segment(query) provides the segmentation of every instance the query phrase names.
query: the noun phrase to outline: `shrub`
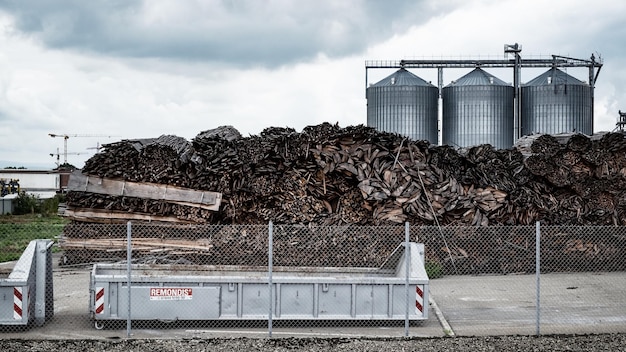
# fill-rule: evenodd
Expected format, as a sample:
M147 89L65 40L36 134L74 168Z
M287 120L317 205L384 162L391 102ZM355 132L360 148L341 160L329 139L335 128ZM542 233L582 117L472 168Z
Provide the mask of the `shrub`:
M37 199L34 195L30 195L23 191L21 191L16 199L14 207L14 214L19 215L39 213L40 209L38 197Z
M426 261L425 264L425 269L429 279L433 279L443 277L443 266L439 263L438 262Z
M41 199L32 195L30 195L24 192L20 192L15 202L14 211L14 215L40 214L45 216L56 215L58 211L59 202L62 200L62 196L56 194L54 198L45 199Z

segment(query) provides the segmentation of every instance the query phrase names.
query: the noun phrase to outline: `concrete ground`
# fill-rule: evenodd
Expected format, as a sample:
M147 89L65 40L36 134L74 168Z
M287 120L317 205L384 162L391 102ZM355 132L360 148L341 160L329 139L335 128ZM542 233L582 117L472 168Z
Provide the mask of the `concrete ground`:
M601 273L553 273L541 275L539 285L542 292L537 300L537 280L535 275L479 276L449 276L439 279L431 280L431 293L449 325L456 335L470 336L491 335L510 335L514 334L531 335L537 333L537 318L540 323L539 332L543 334L572 334L626 332L626 272L605 272ZM537 304L541 309L538 317Z
M418 337L501 335L533 335L537 333L537 282L534 275L507 275L503 276L448 276L430 281L431 301L428 320L409 329L409 336ZM587 273L545 274L540 277L540 334L570 334L626 332L626 273L622 272L607 273ZM89 278L90 266L62 267L54 266L54 294L55 316L42 327L35 326L16 332L11 329L3 329L0 333L0 338L45 339L115 339L127 337L125 324L113 329L96 330L89 318ZM132 338L268 337L266 322L256 326L241 324L212 325L200 324L169 325L160 323L148 326L133 326ZM297 321L287 325L276 321L271 332L274 337L292 336L301 337L402 337L406 333L403 322L383 326L339 324L333 326L310 324L304 326ZM11 263L0 264L0 270L11 268Z

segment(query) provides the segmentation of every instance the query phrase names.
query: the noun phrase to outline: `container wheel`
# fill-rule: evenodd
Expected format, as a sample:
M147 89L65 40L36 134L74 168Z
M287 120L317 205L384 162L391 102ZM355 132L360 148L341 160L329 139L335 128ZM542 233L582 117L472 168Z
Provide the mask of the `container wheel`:
M95 329L100 330L104 329L105 325L105 323L101 321L94 321L94 325Z

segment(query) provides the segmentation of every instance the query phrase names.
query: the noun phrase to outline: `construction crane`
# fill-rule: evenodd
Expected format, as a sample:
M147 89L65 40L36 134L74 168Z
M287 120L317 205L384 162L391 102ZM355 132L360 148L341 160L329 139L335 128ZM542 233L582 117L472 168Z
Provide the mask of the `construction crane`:
M111 135L91 134L61 134L49 133L48 135L54 138L56 137L63 138L64 140L64 153L63 151L64 158L64 162L66 165L67 161L67 154L68 156L67 147L67 140L71 137L105 137L109 138L116 137L122 137L120 136Z
M616 123L616 127L613 131L619 130L619 131L623 133L626 132L626 112L622 112L621 110L618 111L619 115L618 122Z
M101 149L105 148L98 142L97 143L95 147L88 147L85 149L93 149L91 150L95 149L97 154Z
M60 167L60 157L59 148L57 148L57 152L55 153L50 153L51 158L52 157L56 156L56 162L57 168ZM87 153L75 152L67 152L63 154L66 155L78 155L85 154ZM64 162L67 163L67 162L68 161Z

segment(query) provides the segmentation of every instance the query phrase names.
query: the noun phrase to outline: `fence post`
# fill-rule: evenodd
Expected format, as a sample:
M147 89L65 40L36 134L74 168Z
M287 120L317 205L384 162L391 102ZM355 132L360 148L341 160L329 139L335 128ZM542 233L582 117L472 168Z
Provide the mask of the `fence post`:
M268 246L268 276L269 302L268 325L268 332L270 339L272 336L272 329L273 307L273 292L272 288L273 282L272 283L273 261L273 224L271 220L269 223Z
M132 236L131 225L131 221L128 221L127 224L127 284L128 294L127 329L127 337L131 337L131 273L132 247L131 242Z
M51 319L54 315L54 294L53 276L52 247L54 242L50 240L47 244L46 253L46 278L45 276L46 288L45 318L46 321Z
M541 259L540 251L541 247L541 241L540 224L537 220L536 225L536 269L535 267L536 273L536 335L539 336L540 334L540 313L541 309L540 300L540 291L541 293L540 285L541 267L540 263Z
M35 273L35 292L34 296L35 304L34 318L36 326L41 326L53 316L54 309L52 272L51 249L50 249L53 244L52 240L36 240L34 259L36 268Z
M409 285L410 267L410 239L410 232L409 223L405 221L405 250L404 254L405 264L405 322L405 337L409 337L409 311L410 289Z

